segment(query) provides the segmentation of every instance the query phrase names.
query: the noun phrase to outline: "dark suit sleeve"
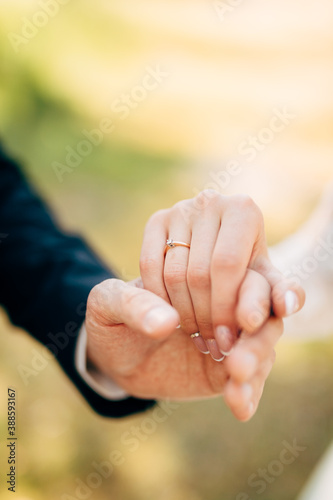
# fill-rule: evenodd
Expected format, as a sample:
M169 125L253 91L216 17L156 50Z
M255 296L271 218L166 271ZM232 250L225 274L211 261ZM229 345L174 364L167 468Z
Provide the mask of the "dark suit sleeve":
M96 394L85 382L76 371L74 360L77 336L85 316L86 303L90 290L98 283L115 275L100 261L81 239L64 233L57 228L42 202L27 183L16 166L0 149L0 304L4 306L12 322L27 331L52 351L61 366L92 408L101 415L112 417L122 417L151 407L155 402L133 398L117 402L112 402Z

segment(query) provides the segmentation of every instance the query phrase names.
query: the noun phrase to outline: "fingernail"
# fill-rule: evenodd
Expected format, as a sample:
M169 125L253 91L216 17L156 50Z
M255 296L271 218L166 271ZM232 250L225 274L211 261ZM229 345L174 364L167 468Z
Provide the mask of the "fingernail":
M209 354L209 350L208 349L205 341L201 335L200 333L195 333L191 335L191 338L194 344L199 351L204 354Z
M164 325L171 317L170 312L164 308L160 307L152 309L148 312L144 320L143 326L146 332L150 334L153 333L157 329Z
M218 362L222 362L225 358L225 357L224 353L221 357L221 352L215 339L207 339L206 342L209 352L211 356L214 360Z
M215 335L219 350L224 356L229 356L233 347L235 339L231 331L228 327L224 326L218 326L216 329Z
M285 295L285 301L286 315L289 316L295 313L299 309L299 305L298 298L295 292L288 290Z

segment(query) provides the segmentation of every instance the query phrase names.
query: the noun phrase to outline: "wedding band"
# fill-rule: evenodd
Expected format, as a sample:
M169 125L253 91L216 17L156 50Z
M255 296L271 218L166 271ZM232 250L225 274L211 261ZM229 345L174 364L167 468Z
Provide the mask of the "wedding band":
M174 241L173 239L169 239L166 241L165 252L164 250L164 255L172 248L179 246L189 248L190 250L190 245L186 243L179 241Z

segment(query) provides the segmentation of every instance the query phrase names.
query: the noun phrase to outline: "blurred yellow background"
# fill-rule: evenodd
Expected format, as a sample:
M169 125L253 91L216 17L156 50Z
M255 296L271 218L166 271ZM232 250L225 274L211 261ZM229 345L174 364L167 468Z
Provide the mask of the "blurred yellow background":
M333 149L333 3L329 0L248 0L244 1L180 0L83 1L73 0L2 0L0 6L0 135L6 148L21 161L28 176L43 194L65 228L79 232L126 280L136 276L143 228L152 212L195 194L218 179L224 193L248 192L265 213L268 236L271 244L293 231L310 213L326 183L332 179ZM19 463L18 500L60 499L66 494L75 498L76 479L83 481L93 472L92 462L103 462L114 449L122 451L126 462L86 498L128 500L256 500L294 500L316 462L332 438L333 384L332 380L333 342L282 347L257 416L246 426L233 419L220 400L180 405L133 453L121 443L121 435L135 425L140 426L147 416L143 415L119 422L103 420L90 412L53 361L26 388L17 371L18 364L30 365L36 343L21 332L12 332L4 313L1 322L0 429L4 437L7 386L16 386L19 403ZM259 495L248 483L249 477L278 457L284 442L296 440L308 449ZM104 122L114 127L103 134L101 143L84 150L81 142ZM66 165L66 155L71 151L81 151L75 167ZM273 117L283 115L278 132L271 127ZM1 471L6 471L4 446L1 442ZM67 172L60 174L60 164L67 166ZM239 174L231 174L230 161ZM249 498L236 498L243 491ZM254 141L249 154L249 141Z

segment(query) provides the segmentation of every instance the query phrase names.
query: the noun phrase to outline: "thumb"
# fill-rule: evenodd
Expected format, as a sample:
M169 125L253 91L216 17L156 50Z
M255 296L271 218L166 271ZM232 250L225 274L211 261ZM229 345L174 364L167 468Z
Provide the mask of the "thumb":
M178 313L173 307L161 298L153 293L141 288L136 287L135 283L129 284L117 279L111 279L103 282L94 287L90 293L87 306L87 315L93 316L105 326L124 324L131 329L155 339L162 339L167 337L176 329L179 324L180 320Z

